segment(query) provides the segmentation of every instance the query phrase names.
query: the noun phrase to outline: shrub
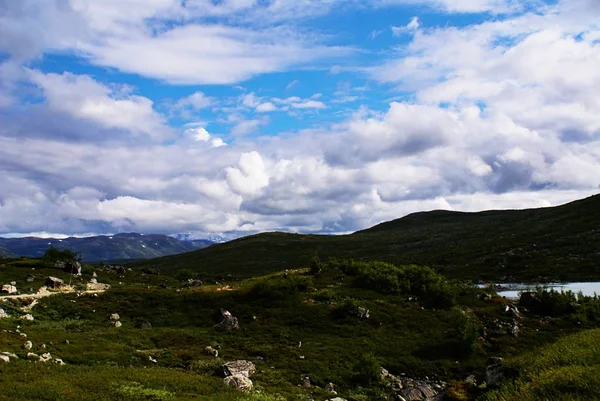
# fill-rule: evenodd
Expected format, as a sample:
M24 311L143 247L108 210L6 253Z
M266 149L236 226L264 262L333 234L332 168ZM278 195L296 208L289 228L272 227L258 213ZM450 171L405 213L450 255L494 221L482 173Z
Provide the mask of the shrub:
M600 298L597 296L584 296L582 293L576 294L571 291L567 291L563 292L541 287L537 287L535 292L521 294L520 303L528 308L535 313L555 317L570 315L575 319L586 321L596 321L600 320Z
M381 377L381 366L379 362L376 358L372 353L366 353L361 355L353 370L354 374L353 379L356 383L368 385L379 381Z
M72 251L68 249L60 250L51 246L50 246L43 255L42 259L48 262L54 262L59 260L66 261L76 261L80 260L80 254Z
M479 337L480 337L480 328L473 318L466 313L460 310L456 310L453 315L453 335L456 341L457 349L461 355L469 356L476 350Z
M312 281L310 277L293 275L288 276L276 276L264 279L259 282L251 288L250 293L251 295L262 298L277 299L287 298L296 295L301 292L306 292L312 285Z

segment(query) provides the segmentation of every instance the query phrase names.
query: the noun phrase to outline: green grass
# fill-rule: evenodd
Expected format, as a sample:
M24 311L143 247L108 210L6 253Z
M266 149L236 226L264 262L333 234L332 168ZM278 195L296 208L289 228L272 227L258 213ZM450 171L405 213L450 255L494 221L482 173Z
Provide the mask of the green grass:
M382 265L341 262L320 265L320 272L313 275L306 269L187 289L182 282L169 276L143 275L140 271L127 272L122 279L111 272L98 271L98 281L113 283L113 289L99 296L64 294L43 298L33 311L34 322L0 318L0 351L15 352L22 359L0 367L0 399L45 400L77 399L234 400L261 401L327 399L323 387L331 381L339 387L339 395L352 401L385 399L388 394L373 374L380 365L395 374L405 373L412 377L438 377L449 381L475 374L481 381L487 358L497 355L518 358L526 351L555 341L580 329L567 317L557 317L554 324L541 324L539 316L525 315L520 337L507 336L481 341L478 334L485 322L495 319L509 321L501 312L502 298L489 302L478 300L476 288L447 281L455 297L453 308L431 307L427 299L429 286L446 281L427 268L385 266L383 280L391 280L397 287L366 285L360 280L380 275L372 269ZM250 359L257 365L257 372L252 378L257 391L246 395L231 391L214 372L218 364L235 359ZM33 351L39 354L47 351L66 362L67 366L45 365L25 361L26 351L20 348L24 341L15 331L18 324L34 345ZM25 276L30 270L66 277L34 261L18 261L0 268L0 279ZM240 330L228 334L214 331L215 315L221 307L229 310L239 319ZM109 315L116 312L120 315L123 327L115 329L108 326ZM320 389L305 389L298 386L306 373ZM20 303L0 303L11 315L18 316ZM360 320L355 313L358 306L370 309L370 320ZM219 349L219 359L203 353L208 345ZM216 291L225 284L233 285L233 291ZM141 329L141 322L152 322L152 329ZM88 280L92 272L89 266L83 281ZM168 285L166 289L157 288L162 281ZM149 361L149 355L158 360L158 365ZM590 328L596 323L585 322ZM592 377L588 382L598 384Z
M308 266L315 255L324 260L333 257L372 261L378 260L399 265L417 264L430 266L448 277L479 280L538 281L551 280L597 280L600 276L600 253L596 247L600 237L600 194L589 198L558 207L524 210L492 211L477 213L464 213L441 211L414 214L351 235L335 236L303 235L279 233L262 233L188 253L140 262L138 266L154 266L166 271L189 269L207 277L246 277Z
M489 401L497 401L520 400L526 401L559 400L600 400L600 329L594 329L575 334L562 339L555 343L513 359L507 363L520 370L520 378L514 383L508 382L499 389L486 394L483 399Z

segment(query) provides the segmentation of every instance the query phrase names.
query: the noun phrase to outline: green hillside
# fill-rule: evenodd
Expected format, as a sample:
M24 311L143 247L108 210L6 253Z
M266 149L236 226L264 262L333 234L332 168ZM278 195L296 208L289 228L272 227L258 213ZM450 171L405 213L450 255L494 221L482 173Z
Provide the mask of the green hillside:
M230 275L242 277L307 266L315 255L322 259L335 258L353 258L366 261L378 260L399 264L429 265L449 277L473 279L508 280L596 280L600 274L600 194L591 197L556 207L521 210L488 211L476 213L437 211L416 213L350 235L338 236L304 235L281 233L265 233L251 236L192 252L141 262L142 266L152 266L163 270L188 269L206 276L225 276Z

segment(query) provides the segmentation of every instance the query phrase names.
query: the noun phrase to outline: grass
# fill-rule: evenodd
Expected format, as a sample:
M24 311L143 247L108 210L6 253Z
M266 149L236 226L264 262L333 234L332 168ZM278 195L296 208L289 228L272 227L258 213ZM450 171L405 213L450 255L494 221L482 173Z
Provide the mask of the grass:
M112 272L97 270L99 281L112 283L114 288L98 297L64 294L45 298L33 309L34 321L0 319L0 351L15 352L22 359L0 367L0 399L50 399L263 400L326 399L325 385L331 381L338 386L340 396L354 401L385 399L387 394L374 373L380 365L396 374L405 373L412 377L438 377L451 382L475 373L481 381L487 358L498 354L517 358L526 351L552 342L579 329L568 316L556 318L554 325L542 324L538 315L525 316L520 337L509 336L478 340L482 325L492 319L511 320L501 313L502 298L489 302L478 300L476 288L447 281L430 270L413 266L399 267L385 265L381 272L371 271L382 264L343 262L320 263L319 268L297 270L195 288L186 288L181 280L165 275L147 275L138 271L126 272L122 278ZM246 395L231 391L213 374L218 364L235 359L250 359L257 365L257 372L252 378L258 390ZM18 260L6 264L0 270L0 280L24 277L35 267L36 277L48 274L68 279L65 274L32 260ZM67 362L66 366L36 364L25 360L26 352L20 347L24 341L15 331L17 324L34 344L33 353L49 352ZM445 282L454 294L454 306L432 307L428 301L428 287ZM228 334L214 331L215 315L221 307L230 310L240 321L240 330ZM123 326L119 329L108 327L108 317L119 312ZM18 316L20 303L1 303L10 315ZM319 388L307 389L298 386L306 373ZM360 320L355 312L359 306L370 310L370 319ZM203 353L208 344L220 350L218 359ZM91 277L94 268L86 266L82 283ZM421 278L421 285L407 286L407 280L414 284L416 276ZM233 291L217 291L227 283L233 287ZM152 329L141 329L141 322L152 323ZM592 327L597 322L589 321L586 327ZM167 289L158 288L164 282Z
M551 344L508 361L509 365L517 368L520 372L520 378L514 382L507 383L500 388L484 395L482 399L489 401L496 401L521 400L525 401L560 400L600 400L600 389L599 385L600 371L600 329L594 329L571 335Z
M165 271L188 269L208 278L244 278L284 270L308 266L315 255L324 260L334 257L370 261L380 261L401 265L417 264L430 266L447 277L476 280L535 281L572 280L597 280L600 276L600 252L596 249L600 237L600 194L592 197L557 207L525 210L489 211L478 213L465 213L441 211L414 214L349 235L335 236L303 235L279 233L263 233L216 245L198 251L140 262L137 266L153 266Z

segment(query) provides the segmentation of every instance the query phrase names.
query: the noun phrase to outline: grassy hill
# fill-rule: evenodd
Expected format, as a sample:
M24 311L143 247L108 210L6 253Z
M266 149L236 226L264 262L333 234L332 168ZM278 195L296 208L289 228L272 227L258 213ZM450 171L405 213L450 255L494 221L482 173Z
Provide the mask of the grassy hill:
M411 264L428 265L449 277L472 279L507 280L591 280L600 278L600 194L557 207L520 210L505 210L470 213L438 211L416 213L350 235L336 236L304 235L281 233L264 233L243 238L196 251L142 262L141 266L153 266L163 270L188 269L206 276L235 276L244 277L307 266L315 255L322 259L333 258L353 258L366 261L377 260L398 264Z

